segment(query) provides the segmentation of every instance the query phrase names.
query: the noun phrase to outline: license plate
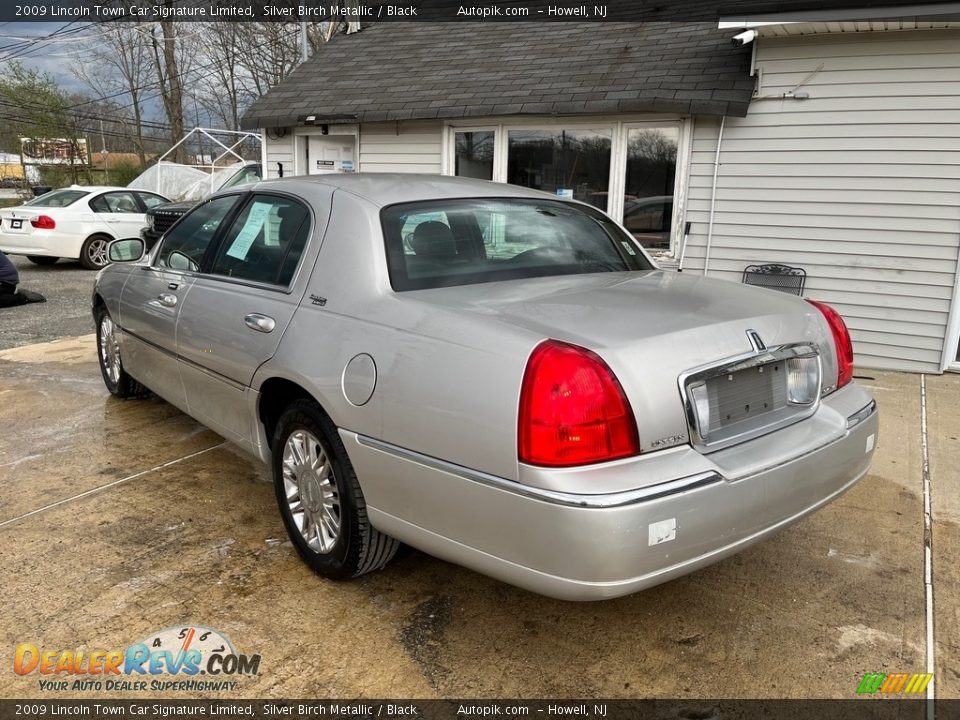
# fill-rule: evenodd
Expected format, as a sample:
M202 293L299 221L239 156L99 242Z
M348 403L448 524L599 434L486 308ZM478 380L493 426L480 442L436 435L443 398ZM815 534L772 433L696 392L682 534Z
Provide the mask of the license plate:
M11 228L14 229L21 229L23 220L11 220Z

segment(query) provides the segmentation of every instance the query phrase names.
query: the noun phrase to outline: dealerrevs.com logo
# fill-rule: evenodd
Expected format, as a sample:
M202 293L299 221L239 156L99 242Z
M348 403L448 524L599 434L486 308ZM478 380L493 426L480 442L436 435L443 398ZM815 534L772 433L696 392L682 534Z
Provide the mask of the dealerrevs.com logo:
M864 675L859 684L856 691L858 695L870 695L877 694L889 696L894 695L916 695L924 693L933 676L929 673L903 673L868 673Z
M229 639L217 630L197 625L169 627L123 649L65 650L50 650L28 643L17 644L14 649L13 670L19 676L37 675L40 690L55 692L86 690L127 692L134 691L213 691L234 690L238 684L237 676L255 676L259 674L261 655L238 653Z

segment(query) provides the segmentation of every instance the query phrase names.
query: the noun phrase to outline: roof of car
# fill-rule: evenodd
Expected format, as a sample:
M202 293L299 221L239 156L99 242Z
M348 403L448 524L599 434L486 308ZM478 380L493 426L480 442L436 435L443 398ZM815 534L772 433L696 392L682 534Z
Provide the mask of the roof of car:
M301 176L262 181L254 187L258 190L287 190L296 192L298 186L323 185L342 190L364 198L381 207L392 204L422 200L473 197L524 197L547 199L553 197L548 193L518 186L470 178L423 174L397 173L332 173L323 175Z
M56 188L50 192L58 190L80 190L89 192L118 191L130 190L129 188L118 186L104 186L72 185L61 188Z

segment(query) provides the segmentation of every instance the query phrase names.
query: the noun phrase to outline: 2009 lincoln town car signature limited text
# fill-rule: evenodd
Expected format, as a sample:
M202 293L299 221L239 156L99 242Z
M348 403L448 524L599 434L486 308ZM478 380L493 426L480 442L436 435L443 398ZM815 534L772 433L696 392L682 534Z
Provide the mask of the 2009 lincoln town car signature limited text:
M845 323L830 306L767 290L658 269L627 231L591 206L512 186L450 177L359 174L273 180L219 193L184 216L146 256L140 239L116 240L92 292L100 365L108 390L124 398L152 391L272 466L277 498L287 530L304 561L327 578L348 578L382 568L402 543L545 595L578 600L609 598L634 592L701 568L765 538L836 498L866 473L877 440L876 402L852 379L853 353Z

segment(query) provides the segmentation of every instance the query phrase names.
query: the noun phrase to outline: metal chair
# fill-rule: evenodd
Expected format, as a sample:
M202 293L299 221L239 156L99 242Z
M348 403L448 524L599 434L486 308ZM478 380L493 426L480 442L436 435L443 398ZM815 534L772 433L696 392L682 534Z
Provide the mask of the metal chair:
M768 264L747 266L743 272L742 283L766 288L795 295L802 296L805 287L806 273L805 269L772 263Z

